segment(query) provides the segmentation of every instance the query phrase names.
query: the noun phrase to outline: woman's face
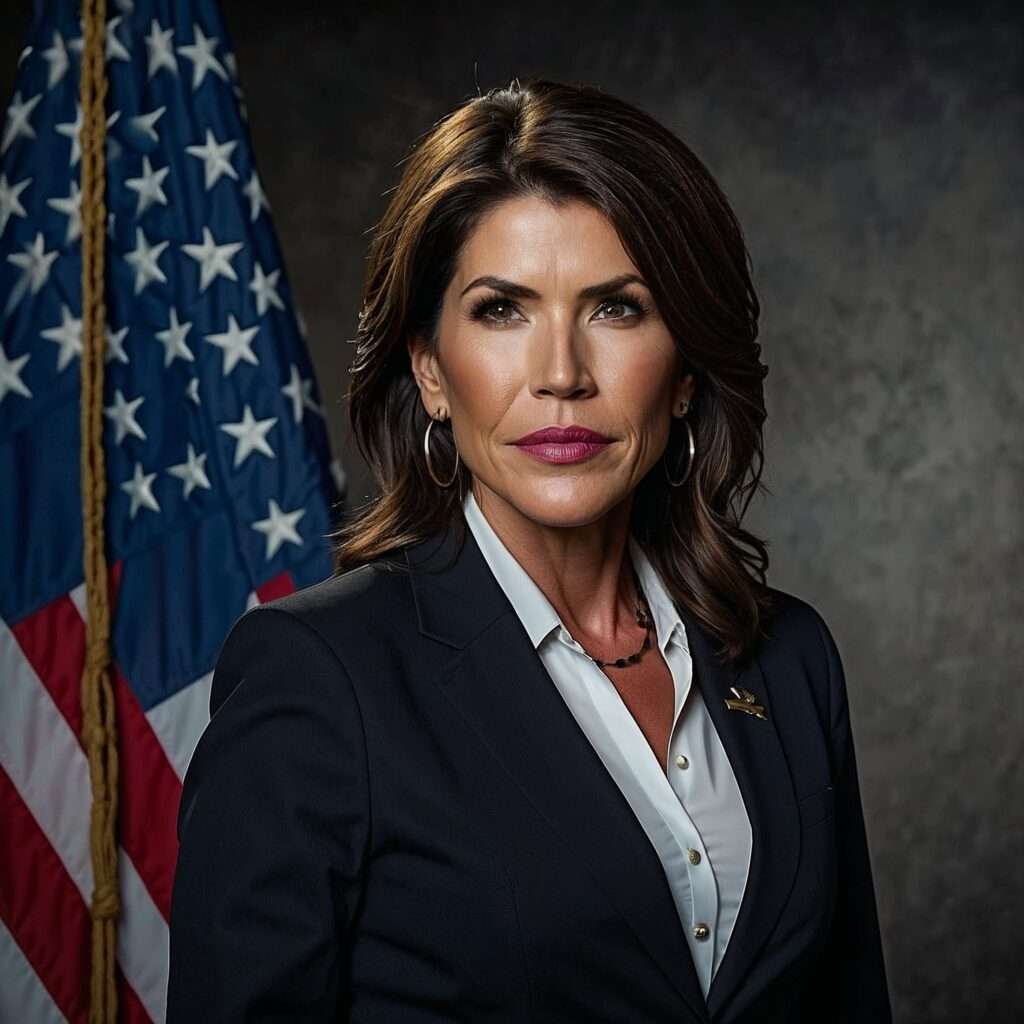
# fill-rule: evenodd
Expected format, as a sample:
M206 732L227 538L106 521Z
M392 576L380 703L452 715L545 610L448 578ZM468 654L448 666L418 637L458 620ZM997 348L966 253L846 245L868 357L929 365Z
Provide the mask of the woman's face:
M495 497L534 522L561 527L592 523L623 502L662 455L679 402L692 396L693 377L681 375L681 359L671 336L610 222L591 206L575 201L559 208L542 199L533 197L508 200L490 211L467 240L443 300L438 350L432 355L419 338L409 343L412 365L428 415L447 407L461 459L475 478L476 495L489 505ZM536 430L570 426L586 427L608 439L585 458L567 461L588 453L581 444L524 448L515 442ZM447 477L452 469L446 464L435 471Z

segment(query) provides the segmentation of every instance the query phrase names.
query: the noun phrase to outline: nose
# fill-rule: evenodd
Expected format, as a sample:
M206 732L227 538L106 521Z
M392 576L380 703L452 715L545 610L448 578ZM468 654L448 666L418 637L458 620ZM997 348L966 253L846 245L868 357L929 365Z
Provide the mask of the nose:
M574 329L572 323L568 322L564 326L554 325L536 338L536 351L533 361L531 392L537 397L582 398L594 392L595 382L588 365L585 340Z

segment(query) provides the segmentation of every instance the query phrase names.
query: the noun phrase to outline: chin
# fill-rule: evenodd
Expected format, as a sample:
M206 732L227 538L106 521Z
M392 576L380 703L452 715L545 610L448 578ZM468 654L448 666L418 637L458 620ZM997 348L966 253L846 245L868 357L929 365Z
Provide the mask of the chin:
M532 484L526 480L517 481L517 485L506 498L521 514L535 522L550 527L573 527L586 525L602 518L625 498L626 494L618 495L615 489L597 481L577 480L538 480Z

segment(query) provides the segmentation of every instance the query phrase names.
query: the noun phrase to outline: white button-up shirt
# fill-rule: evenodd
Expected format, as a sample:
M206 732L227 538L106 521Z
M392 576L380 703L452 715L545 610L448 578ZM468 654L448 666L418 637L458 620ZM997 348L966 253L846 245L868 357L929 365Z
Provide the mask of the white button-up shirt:
M745 889L752 845L752 829L733 771L698 688L692 685L692 664L684 625L656 570L633 537L629 537L629 551L651 611L659 648L670 670L675 692L673 725L670 734L667 777L643 733L609 678L572 638L546 596L501 541L469 491L463 503L466 521L489 567L511 603L560 694L638 818L662 864L705 997L728 944Z

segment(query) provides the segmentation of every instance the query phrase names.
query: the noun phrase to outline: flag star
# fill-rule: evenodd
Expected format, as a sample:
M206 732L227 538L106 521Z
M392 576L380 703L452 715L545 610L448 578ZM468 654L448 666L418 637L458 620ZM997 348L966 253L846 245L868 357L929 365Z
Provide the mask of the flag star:
M62 302L61 309L62 321L60 325L48 329L41 332L41 336L58 344L57 371L62 371L75 355L82 355L82 320L73 316L69 308Z
M198 377L192 377L189 381L186 387L186 396L197 406L201 404L200 398L198 392L199 381Z
M11 216L15 215L25 218L27 214L19 199L20 193L34 180L30 177L17 184L9 185L5 174L0 172L0 235L4 231Z
M73 178L70 182L70 196L47 199L47 205L68 217L65 245L69 245L81 236L82 232L81 209L81 195L78 183Z
M191 322L180 323L176 309L171 307L169 313L169 325L167 329L157 332L155 336L164 346L165 351L164 368L168 367L177 356L187 361L194 362L194 355L185 343L185 338L192 325Z
M177 62L171 42L171 38L174 34L174 29L161 29L156 19L152 19L150 33L145 38L148 54L148 78L152 78L161 68L165 68L177 75L178 71Z
M123 256L128 264L135 268L135 277L134 294L138 295L148 284L154 281L166 283L167 279L158 264L159 258L170 243L166 240L153 246L149 245L141 227L136 227L136 248Z
M48 90L60 82L70 65L67 48L62 37L58 31L53 32L53 45L42 52L42 57L49 65L47 85Z
M104 414L116 425L116 443L120 445L129 433L143 440L147 439L145 433L135 418L136 411L145 400L142 395L130 401L126 401L120 389L116 389L114 403L110 406L104 408Z
M166 111L166 106L161 106L147 114L134 116L130 120L130 125L137 131L147 136L154 143L159 142L159 136L154 126L159 119Z
M41 232L37 232L34 242L30 245L25 243L23 252L8 255L6 260L24 271L11 292L4 312L9 313L17 304L27 289L31 289L32 294L37 294L48 278L51 266L59 254L57 250L44 252L44 238Z
M238 181L238 174L230 162L231 154L238 144L238 140L231 140L221 144L217 142L212 131L207 128L206 133L206 140L204 145L194 145L186 147L186 152L195 157L204 161L205 190L209 190L224 174Z
M238 468L254 450L271 458L277 458L265 436L277 421L277 417L272 417L262 420L256 420L249 405L245 404L242 418L239 422L220 424L220 429L236 439L236 447L233 468Z
M113 116L107 119L107 124L108 132L105 139L107 165L115 164L121 157L123 148L118 138L109 132L109 128L120 116L121 111L117 111Z
M308 334L306 321L301 311L296 310L296 320L301 335L303 339L308 341Z
M263 189L257 172L253 170L249 180L242 190L250 202L250 219L254 222L258 217L261 209L270 210L269 202Z
M106 28L106 61L119 60L130 61L130 55L128 51L116 36L116 30L124 16L118 15L108 22Z
M80 143L81 131L84 121L82 106L76 102L76 116L74 121L57 124L55 128L57 132L70 138L72 142L70 156L70 166L74 167L81 157L81 147Z
M9 392L26 397L32 397L31 392L21 379L21 372L30 357L30 352L9 360L2 346L0 346L0 404Z
M194 41L192 45L181 46L177 47L178 52L193 62L193 79L192 88L194 92L203 81L208 70L212 71L224 80L228 81L228 73L213 54L218 41L217 37L206 37L198 24L194 24Z
M238 75L237 62L234 54L229 52L224 54L222 60L232 79L237 81Z
M106 341L107 345L106 349L105 362L109 362L113 359L125 364L129 364L129 359L124 349L123 344L124 339L130 329L126 326L119 331L113 332L108 324L106 330Z
M270 561L285 541L301 546L304 541L296 529L296 524L304 515L306 510L301 508L290 512L283 512L274 499L269 499L267 518L252 523L252 528L266 535L266 560Z
M84 121L82 106L76 102L76 116L74 121L57 124L55 131L71 139L70 166L74 167L81 158L81 132ZM106 121L108 128L117 122L120 116L120 111L115 111ZM117 140L109 137L108 145L113 146Z
M243 248L243 243L226 243L217 245L208 227L203 227L203 242L199 244L185 244L180 247L201 265L200 292L204 291L215 278L220 275L237 282L238 278L230 262L236 253Z
M168 200L161 187L163 180L171 172L168 166L155 171L151 167L148 156L142 155L143 169L141 177L126 179L125 186L138 193L138 203L136 215L138 217L154 202L158 202L163 205L168 205Z
M196 486L208 489L213 488L205 472L205 464L207 453L197 455L192 444L188 442L187 449L187 457L185 462L168 467L167 473L184 481L183 497L187 499Z
M21 64L30 56L33 51L33 46L27 45L22 50L17 59L17 67L20 68Z
M22 100L20 90L15 95L7 111L7 119L0 148L0 154L4 153L17 137L35 138L36 134L29 121L32 111L42 98L41 93L27 100Z
M132 479L121 483L120 488L131 497L130 517L134 519L140 507L159 512L160 507L152 492L152 484L157 474L155 473L144 474L140 463L136 462Z
M244 329L240 328L233 314L228 314L229 325L227 331L205 335L207 341L223 349L223 369L222 374L225 378L231 373L239 361L243 360L254 365L259 365L259 361L251 348L252 341L259 330L259 325Z
M276 289L278 279L281 272L279 268L265 275L260 263L256 261L252 280L248 288L256 295L257 310L260 316L264 315L271 304L284 311L285 306Z
M304 408L308 408L322 415L322 411L312 397L313 382L312 378L302 379L299 370L295 364L290 365L290 379L288 384L281 388L282 393L291 400L294 421L297 425L302 421Z

